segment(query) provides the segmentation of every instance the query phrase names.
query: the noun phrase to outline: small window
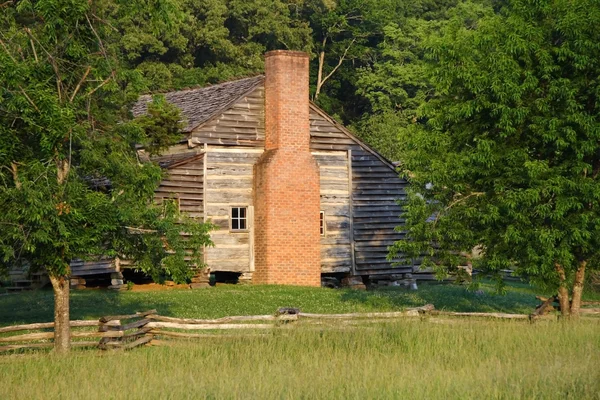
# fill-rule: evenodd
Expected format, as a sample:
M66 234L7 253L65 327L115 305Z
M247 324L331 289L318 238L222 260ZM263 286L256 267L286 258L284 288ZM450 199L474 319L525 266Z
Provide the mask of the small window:
M231 207L231 231L243 231L247 230L247 207Z
M320 234L321 236L325 236L325 224L324 215L324 211L320 211Z

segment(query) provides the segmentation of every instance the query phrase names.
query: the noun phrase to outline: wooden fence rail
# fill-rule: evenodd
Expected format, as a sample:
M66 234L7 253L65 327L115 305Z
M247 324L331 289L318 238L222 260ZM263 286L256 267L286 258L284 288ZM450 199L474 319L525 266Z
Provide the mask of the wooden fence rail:
M225 338L233 335L223 335L224 330L243 331L250 331L240 336L264 336L266 331L288 325L296 321L303 320L305 324L339 323L346 324L360 324L366 321L379 322L392 319L418 317L425 315L435 315L439 316L514 319L522 320L531 319L531 315L519 314L467 312L451 312L437 311L432 304L396 312L329 314L304 313L294 308L280 308L274 315L231 316L214 319L177 318L158 315L156 310L150 310L133 314L105 316L95 320L78 320L70 322L72 343L73 347L92 347L104 350L113 349L128 349L148 344L160 344L163 338ZM0 352L9 350L48 348L53 347L54 323L48 322L0 327ZM552 303L553 299L539 298L547 305L538 307L538 316ZM585 314L600 314L600 309L586 309ZM90 342L91 338L100 339Z

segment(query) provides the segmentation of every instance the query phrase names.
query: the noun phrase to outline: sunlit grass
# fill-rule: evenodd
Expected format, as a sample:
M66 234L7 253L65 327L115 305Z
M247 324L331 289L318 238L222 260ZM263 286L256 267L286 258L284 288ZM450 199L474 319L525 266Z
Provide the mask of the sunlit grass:
M75 291L71 293L71 319L93 319L105 315L155 309L162 315L181 317L202 318L221 317L231 315L272 314L278 307L296 307L305 312L330 313L390 311L432 303L440 310L463 311L530 313L539 302L535 298L535 294L544 294L524 283L511 283L505 296L495 294L492 283L484 283L479 294L456 284L420 284L418 292L396 288L382 289L370 291L338 290L319 288L272 286L222 286L206 289L139 292L114 292L107 290L95 290ZM52 321L53 317L53 297L51 289L32 292L0 296L0 325L20 323Z
M577 323L547 323L531 324L522 321L422 320L409 319L391 323L337 329L297 326L280 328L265 337L232 338L216 340L201 339L171 342L171 346L142 348L127 352L76 351L68 357L59 357L49 353L36 353L0 357L1 397L5 399L139 399L194 399L201 398L224 399L384 399L391 398L430 399L597 399L600 392L600 323L596 320L587 320Z

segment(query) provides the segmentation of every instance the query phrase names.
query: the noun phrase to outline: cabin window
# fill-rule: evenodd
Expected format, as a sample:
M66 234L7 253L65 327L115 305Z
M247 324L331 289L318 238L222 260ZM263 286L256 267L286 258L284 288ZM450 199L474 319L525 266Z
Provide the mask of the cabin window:
M324 211L320 211L320 234L321 236L325 236L325 216Z
M231 231L245 231L248 229L247 214L247 207L231 207Z

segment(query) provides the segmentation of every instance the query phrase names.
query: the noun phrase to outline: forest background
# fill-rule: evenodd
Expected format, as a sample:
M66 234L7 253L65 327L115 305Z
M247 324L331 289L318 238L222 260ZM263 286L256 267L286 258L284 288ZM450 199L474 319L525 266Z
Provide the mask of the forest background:
M212 84L263 72L263 56L266 51L280 49L307 51L311 56L311 97L316 103L391 160L399 159L398 148L402 130L418 121L416 109L435 94L424 71L426 38L439 32L451 21L461 21L467 26L472 25L482 16L501 11L501 4L486 0L414 0L209 0L200 2L189 0L160 0L160 10L168 15L169 25L164 27L150 12L119 13L128 16L113 23L114 29L120 31L120 53L127 67L142 73L144 91L159 92ZM115 1L112 6L146 9L143 0L126 3Z

